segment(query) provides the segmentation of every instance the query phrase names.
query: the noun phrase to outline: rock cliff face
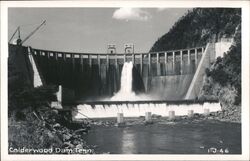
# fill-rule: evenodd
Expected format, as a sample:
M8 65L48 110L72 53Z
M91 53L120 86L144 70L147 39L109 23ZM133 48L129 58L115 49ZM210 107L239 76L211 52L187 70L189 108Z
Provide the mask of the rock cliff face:
M223 86L220 84L216 82L210 77L206 76L204 79L203 86L198 99L200 100L204 100L219 99L220 102L222 107L222 115L221 119L224 120L228 121L241 122L241 104L237 103L236 103L239 96L238 92L235 88L234 86L229 85Z
M208 99L215 98L219 99L222 105L222 109L224 110L225 118L227 119L241 121L241 31L239 26L236 31L234 39L234 45L231 46L230 50L226 53L224 57L218 57L216 61L210 68L206 70L206 75L204 79L202 90L201 90L199 95L199 99Z

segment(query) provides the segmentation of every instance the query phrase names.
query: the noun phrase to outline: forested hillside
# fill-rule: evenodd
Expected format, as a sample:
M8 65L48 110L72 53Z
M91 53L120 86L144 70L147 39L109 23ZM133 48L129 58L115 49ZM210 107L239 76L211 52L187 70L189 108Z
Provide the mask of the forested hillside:
M204 46L209 41L216 41L223 37L225 38L233 36L235 32L236 27L241 23L241 9L231 8L197 8L190 10L177 21L168 32L161 37L155 42L150 51L161 51L177 49L196 47L200 46Z

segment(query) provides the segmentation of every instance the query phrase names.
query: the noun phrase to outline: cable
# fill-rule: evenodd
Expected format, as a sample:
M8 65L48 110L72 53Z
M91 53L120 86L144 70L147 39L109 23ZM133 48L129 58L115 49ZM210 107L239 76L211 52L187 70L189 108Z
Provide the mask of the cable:
M9 40L9 44L13 38L18 30L20 31L20 27L19 25L10 39Z

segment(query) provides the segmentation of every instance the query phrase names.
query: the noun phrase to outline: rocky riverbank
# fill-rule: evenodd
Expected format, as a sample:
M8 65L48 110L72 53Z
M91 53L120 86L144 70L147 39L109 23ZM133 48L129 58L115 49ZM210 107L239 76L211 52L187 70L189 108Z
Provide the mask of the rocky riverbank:
M166 124L187 123L189 124L196 123L204 121L215 121L233 123L240 123L242 122L236 116L235 118L233 113L229 113L226 111L219 111L217 112L211 112L211 113L207 115L195 113L192 117L186 116L176 116L175 119L170 119L167 117L163 117L159 115L152 115L152 122L148 122L146 121L144 116L143 116L136 118L125 118L125 122L124 126L126 127L127 126L140 125L159 124ZM117 122L116 118L106 118L104 119L94 119L90 121L91 126L103 126L108 127L117 126Z
M44 110L34 111L27 109L24 111L20 112L13 112L8 121L9 143L9 154L18 154L22 153L43 154L47 152L41 150L40 152L32 150L23 152L19 150L23 148L30 149L50 149L49 153L54 154L91 154L95 153L93 146L87 145L83 138L83 136L87 134L90 127L85 123L78 124L78 123L69 122L64 118L65 116L59 114L57 110L43 109ZM25 115L21 114L25 112Z
M234 87L230 85L223 86L218 83L214 82L214 80L212 80L212 78L206 76L204 79L203 86L203 87L200 93L199 100L215 99L219 99L221 105L222 111L215 114L215 118L223 121L234 122L241 122L241 103L239 102L238 93Z

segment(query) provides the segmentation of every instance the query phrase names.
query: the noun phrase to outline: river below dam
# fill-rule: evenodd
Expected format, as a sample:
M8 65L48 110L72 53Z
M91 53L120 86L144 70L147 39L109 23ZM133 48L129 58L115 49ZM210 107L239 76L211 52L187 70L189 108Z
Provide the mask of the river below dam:
M205 154L212 153L237 154L241 154L241 124L217 121L210 119L208 113L211 112L215 113L221 111L221 106L219 102L214 101L200 102L189 100L169 101L163 100L159 101L155 101L150 97L136 95L132 89L132 72L133 64L130 62L126 62L122 70L121 83L121 88L114 96L107 100L103 100L94 102L89 102L77 105L77 109L78 113L75 115L75 119L88 119L92 120L92 127L88 134L84 135L84 139L88 145L94 145L96 153L125 154ZM154 116L153 123L145 124L145 114L150 112ZM119 114L118 120L123 120L122 116L124 116L125 125L117 127L115 126L117 114ZM190 112L196 114L191 117L186 117ZM169 118L176 115L175 120L170 121Z
M99 153L122 154L206 154L216 152L216 153L233 154L241 154L241 124L235 123L222 122L213 120L204 120L196 122L189 122L184 120L179 122L175 122L165 121L147 125L143 124L128 125L124 127L106 126L96 125L92 127L88 134L84 136L87 143L91 145L96 145L96 152Z

